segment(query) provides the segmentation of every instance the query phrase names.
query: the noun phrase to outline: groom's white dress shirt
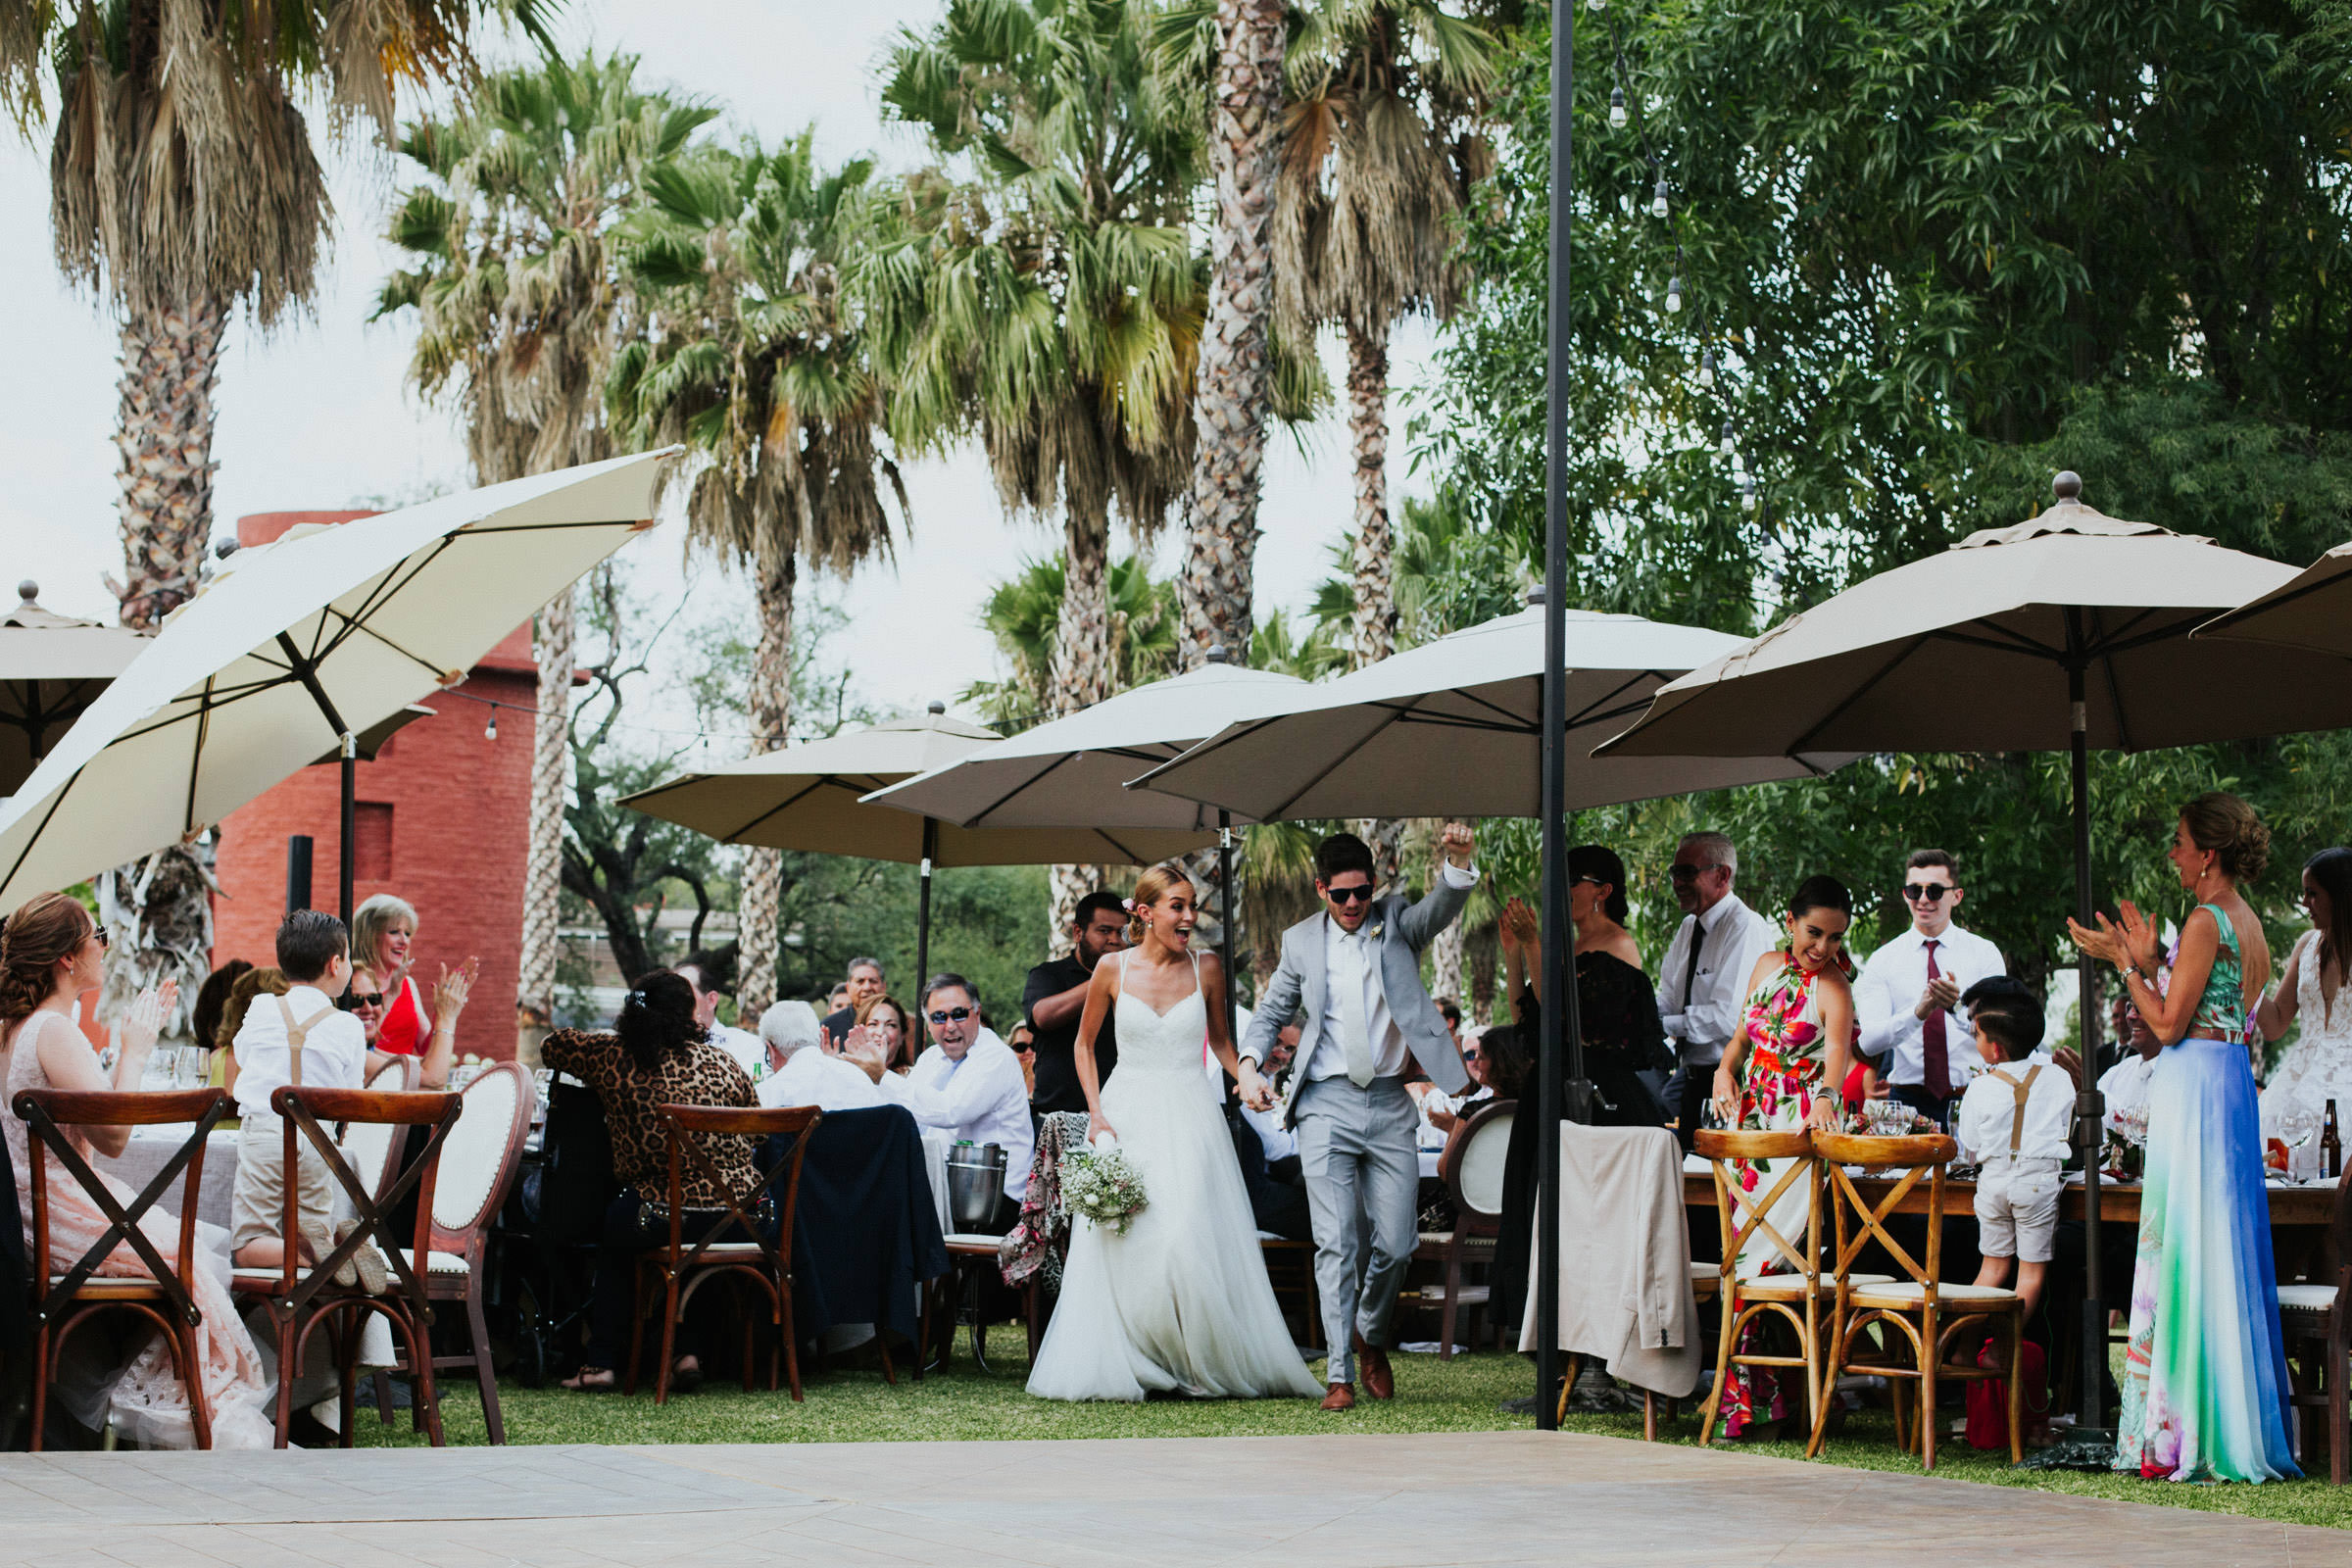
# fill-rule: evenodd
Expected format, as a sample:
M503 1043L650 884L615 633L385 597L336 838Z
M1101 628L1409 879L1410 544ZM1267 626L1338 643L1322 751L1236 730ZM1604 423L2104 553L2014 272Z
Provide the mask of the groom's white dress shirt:
M1360 999L1361 1016L1372 1051L1374 1077L1399 1076L1404 1070L1409 1050L1390 1011L1378 974L1377 953L1370 934L1375 918L1368 918L1354 933L1348 932L1325 913L1326 994L1316 1049L1303 1067L1309 1081L1347 1075L1344 996L1348 987ZM1479 881L1476 865L1459 869L1449 861L1441 861L1441 874L1448 887L1467 891Z

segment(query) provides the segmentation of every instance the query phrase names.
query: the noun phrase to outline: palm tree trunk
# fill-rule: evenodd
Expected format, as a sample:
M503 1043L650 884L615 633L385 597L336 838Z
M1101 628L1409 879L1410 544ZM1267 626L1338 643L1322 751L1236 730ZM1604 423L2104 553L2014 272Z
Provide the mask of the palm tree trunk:
M755 754L772 751L785 745L791 702L791 639L797 570L796 554L786 550L778 563L758 571L757 598L760 623L749 696ZM782 879L781 851L757 847L746 854L738 906L739 962L737 968L738 1023L749 1028L775 1000L777 964L780 953L779 901Z
M226 318L226 304L208 294L174 308L126 310L120 335L118 514L126 570L119 594L123 624L150 629L196 591L211 524L215 384ZM109 872L100 879L101 911L111 937L98 1014L111 1023L142 989L171 978L179 981L181 1003L164 1030L166 1038L186 1038L196 993L210 967L213 846L203 842L164 851Z
M1434 997L1449 998L1462 1006L1464 999L1466 936L1458 917L1444 928L1431 943L1433 974L1431 991ZM1464 1005L1465 1014L1471 1010Z
M1355 662L1359 667L1386 658L1395 651L1398 617L1394 593L1394 537L1387 501L1386 453L1388 434L1388 327L1384 322L1376 329L1350 324L1346 331L1348 357L1348 391L1353 469L1355 539L1353 569L1355 604L1353 625Z
M226 319L226 307L219 297L205 296L179 306L149 311L127 310L122 329L117 446L121 457L119 517L126 568L122 591L122 619L125 625L151 629L173 608L194 594L211 524L215 383Z
M534 655L537 665L537 708L534 723L523 915L517 1000L519 1007L537 1015L525 1028L545 1028L553 1026L557 967L561 949L563 843L569 752L569 703L575 664L575 611L573 590L567 586L537 617Z
M1108 697L1114 682L1107 589L1108 520L1105 514L1065 504L1065 585L1055 626L1050 686L1054 715L1059 717ZM1072 950L1071 928L1078 901L1100 884L1092 866L1060 864L1051 867L1050 953L1058 958Z
M1180 662L1187 668L1200 664L1210 645L1222 644L1236 663L1248 662L1252 625L1253 558L1271 366L1268 326L1272 301L1273 255L1270 226L1276 182L1282 60L1286 34L1284 0L1216 0L1218 45L1210 152L1217 205L1208 309L1199 348L1195 415L1199 437L1192 487L1186 560L1180 583L1183 616Z

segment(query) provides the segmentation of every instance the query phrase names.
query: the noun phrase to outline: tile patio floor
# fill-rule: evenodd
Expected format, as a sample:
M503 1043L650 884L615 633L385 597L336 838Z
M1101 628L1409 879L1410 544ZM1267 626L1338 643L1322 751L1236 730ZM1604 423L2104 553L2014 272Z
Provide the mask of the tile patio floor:
M1431 1568L1453 1564L1802 1564L1809 1568L1928 1568L2008 1562L2058 1565L2352 1564L2352 1533L1576 1435L1480 1434L1093 1442L484 1448L263 1454L94 1453L0 1456L0 1562L52 1568L181 1568L185 1565L488 1568L619 1564L1008 1565L1100 1568L1247 1562L1272 1568Z

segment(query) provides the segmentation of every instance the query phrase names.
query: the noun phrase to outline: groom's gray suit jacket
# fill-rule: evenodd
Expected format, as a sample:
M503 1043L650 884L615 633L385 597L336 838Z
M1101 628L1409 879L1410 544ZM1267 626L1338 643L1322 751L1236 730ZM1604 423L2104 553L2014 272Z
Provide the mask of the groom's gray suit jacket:
M1458 1094L1470 1081L1460 1053L1420 979L1420 952L1462 910L1469 890L1450 887L1440 874L1432 891L1415 905L1394 895L1375 901L1364 927L1378 948L1378 973L1389 1011L1417 1061L1439 1091ZM1301 1036L1279 1108L1285 1126L1294 1124L1296 1100L1307 1079L1305 1070L1319 1042L1326 1008L1326 938L1332 922L1326 909L1289 928L1284 934L1279 964L1245 1035L1240 1054L1264 1062L1282 1027L1296 1017L1303 1019Z

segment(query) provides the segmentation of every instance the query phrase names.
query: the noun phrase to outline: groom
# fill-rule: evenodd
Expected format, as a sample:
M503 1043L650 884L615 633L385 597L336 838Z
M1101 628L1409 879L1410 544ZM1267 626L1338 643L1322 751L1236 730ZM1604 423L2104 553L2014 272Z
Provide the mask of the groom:
M1282 1104L1284 1124L1296 1127L1317 1250L1315 1267L1329 1351L1325 1410L1354 1406L1351 1349L1362 1361L1366 1391L1376 1399L1394 1396L1394 1378L1386 1353L1390 1318L1407 1261L1417 1246L1417 1115L1402 1081L1408 1051L1439 1090L1457 1094L1469 1081L1459 1051L1419 979L1419 954L1459 912L1476 881L1473 832L1463 823L1447 823L1442 841L1446 860L1436 887L1417 905L1396 896L1373 899L1373 857L1361 838L1344 832L1325 839L1315 854L1315 886L1326 909L1285 932L1280 961L1238 1053L1250 1067L1240 1088L1260 1109L1272 1100L1254 1066L1268 1058L1280 1030L1296 1016L1303 1029ZM1370 1220L1368 1252L1359 1213Z

